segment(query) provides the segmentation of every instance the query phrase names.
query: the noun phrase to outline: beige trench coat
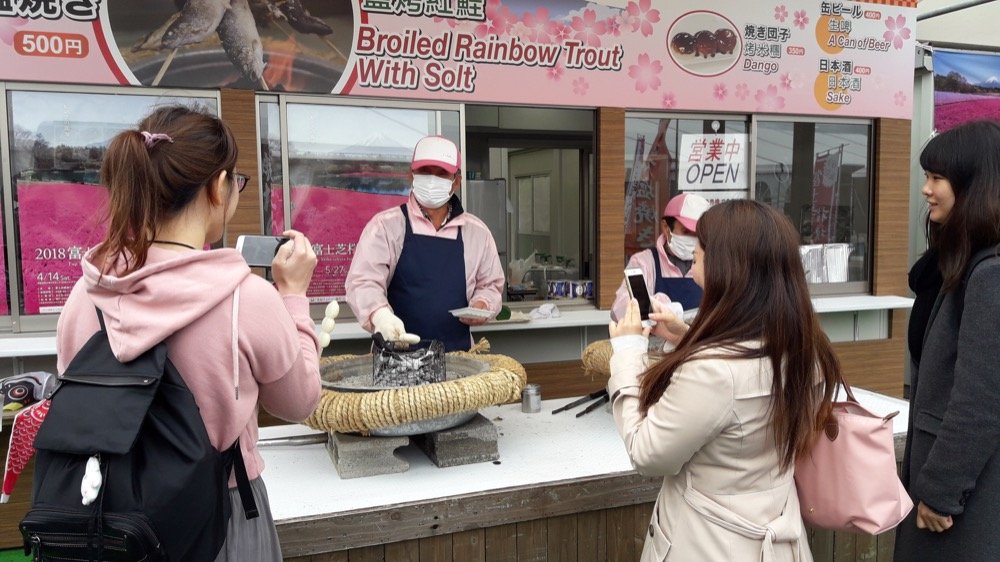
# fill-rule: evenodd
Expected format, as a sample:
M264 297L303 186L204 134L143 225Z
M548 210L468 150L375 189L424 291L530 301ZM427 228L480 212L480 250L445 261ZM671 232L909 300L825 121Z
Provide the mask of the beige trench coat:
M768 425L768 409L771 399L772 371L768 360L727 358L689 360L675 373L665 393L644 417L639 410L639 376L645 369L646 354L642 345L617 350L613 356L608 390L612 397L614 419L634 467L640 474L664 476L642 552L641 562L684 561L812 561L802 522L792 471L780 472L777 452Z

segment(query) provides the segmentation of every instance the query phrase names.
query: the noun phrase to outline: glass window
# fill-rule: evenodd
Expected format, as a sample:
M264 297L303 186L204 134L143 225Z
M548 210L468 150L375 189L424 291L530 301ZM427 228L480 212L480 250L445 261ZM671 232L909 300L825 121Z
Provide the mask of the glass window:
M458 111L381 107L368 107L286 102L288 180L291 203L289 210L291 227L305 233L313 244L319 259L308 294L312 302L325 302L345 295L344 284L356 244L365 225L379 211L405 203L409 191L408 174L414 145L421 137L431 134L442 134L461 146ZM265 230L272 233L285 229L284 171L281 167L280 106L275 102L261 103L260 118L265 217Z
M757 125L755 198L781 210L790 218L801 236L803 259L809 283L829 285L824 292L867 291L872 187L870 170L871 130L869 123L830 123L771 121L758 120Z
M101 162L110 139L121 130L132 127L156 105L183 104L217 114L216 100L212 98L198 98L34 91L8 91L8 100L10 131L12 195L15 202L15 241L20 269L20 313L28 315L58 313L81 272L79 261L85 251L103 239L105 228L101 221L107 199L106 189L99 184Z
M663 116L628 115L626 119L625 134L625 167L626 173L625 234L624 260L637 252L654 246L660 233L660 219L667 200L683 191L695 191L712 202L728 199L749 198L749 159L748 124L745 119L727 118L678 118Z

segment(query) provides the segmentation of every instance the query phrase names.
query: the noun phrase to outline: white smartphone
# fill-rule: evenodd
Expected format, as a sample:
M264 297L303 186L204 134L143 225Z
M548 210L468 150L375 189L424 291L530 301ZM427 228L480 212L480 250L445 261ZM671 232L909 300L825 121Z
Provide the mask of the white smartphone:
M643 327L650 327L655 323L648 318L651 310L651 303L642 270L638 268L629 268L624 270L626 280L626 284L630 297L638 301L641 321Z
M280 246L290 239L282 236L241 235L237 239L236 250L242 254L249 266L270 268L273 260Z

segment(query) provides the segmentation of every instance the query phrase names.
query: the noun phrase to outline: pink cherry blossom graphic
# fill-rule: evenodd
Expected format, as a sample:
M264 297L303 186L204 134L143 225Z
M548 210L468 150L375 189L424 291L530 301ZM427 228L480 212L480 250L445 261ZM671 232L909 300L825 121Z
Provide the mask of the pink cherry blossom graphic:
M534 13L528 12L523 15L522 20L524 31L522 37L530 41L541 43L551 43L549 28L550 30L550 24L548 9L540 6Z
M793 87L793 80L789 72L781 75L780 80L781 87L786 90L791 90Z
M610 16L604 20L607 34L613 36L617 37L621 35L621 30L623 22L621 15L614 16Z
M629 66L629 76L635 80L635 89L640 92L644 92L648 89L653 90L657 90L661 82L658 76L662 69L662 63L658 60L651 60L647 53L643 53L638 56L637 64Z
M896 106L904 106L907 100L907 95L902 91L897 91L894 96L894 102Z
M906 25L906 19L903 15L899 15L894 18L890 16L886 18L885 23L887 30L883 35L884 40L893 44L894 48L898 50L902 49L905 39L909 38L911 34L910 30Z
M560 80L564 72L563 66L555 65L557 66L550 67L547 71L547 75L549 79L556 81Z
M728 89L724 83L719 83L714 86L713 91L714 97L719 100L723 100L727 97L728 93Z
M668 109L675 107L676 103L675 95L671 92L666 92L668 93L664 93L661 99L661 106Z
M552 38L553 42L561 43L570 38L573 29L563 23L555 20L550 20L546 28L547 33Z
M785 5L779 5L774 8L774 20L784 23L788 16L788 12Z
M487 0L485 20L475 27L475 32L478 37L483 38L493 35L503 35L507 33L512 25L518 21L517 16L512 13L507 7L502 5L500 0Z
M804 30L810 21L807 15L805 10L798 10L794 12L794 25L800 29Z
M585 78L580 77L573 80L572 84L573 88L573 92L578 95L585 95L589 87L589 84Z
M0 19L0 41L8 45L12 45L14 36L17 30L16 28L27 24L29 20L21 18L7 19Z
M595 11L587 8L583 13L583 17L576 16L572 18L570 25L575 32L573 38L582 42L587 46L596 47L600 47L601 43L600 36L606 32L605 21L597 21L597 16Z
M764 90L757 90L755 97L758 111L773 112L783 109L785 105L785 98L778 95L778 88L774 85L770 85Z
M651 0L641 0L638 2L629 2L626 7L625 12L625 21L630 25L633 32L640 30L643 36L650 36L653 32L653 24L660 22L660 14L659 10L651 9Z
M745 100L749 95L749 86L745 83L737 84L735 93L736 97L741 100Z

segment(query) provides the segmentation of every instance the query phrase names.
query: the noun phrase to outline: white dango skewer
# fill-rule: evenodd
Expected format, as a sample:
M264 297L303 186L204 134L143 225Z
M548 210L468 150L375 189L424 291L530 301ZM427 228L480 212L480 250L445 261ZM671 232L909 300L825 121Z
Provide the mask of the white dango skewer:
M327 306L325 310L325 315L320 327L319 339L321 347L325 348L330 344L332 332L335 326L335 319L338 315L340 310L340 305L336 300L332 300Z

